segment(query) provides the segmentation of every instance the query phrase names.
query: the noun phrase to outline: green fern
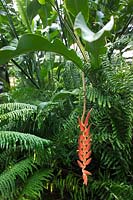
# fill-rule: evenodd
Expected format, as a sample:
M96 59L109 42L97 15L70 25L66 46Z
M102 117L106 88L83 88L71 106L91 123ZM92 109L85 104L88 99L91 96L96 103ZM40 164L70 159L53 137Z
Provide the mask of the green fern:
M91 83L87 89L87 99L91 102L95 103L95 102L100 106L104 107L108 106L106 107L111 108L111 97L107 95L102 94L101 91L100 91L96 88L92 86L92 85Z
M33 158L28 158L26 159L21 161L12 166L8 166L10 167L4 171L4 172L0 174L0 195L2 198L3 199L11 198L12 199L14 192L15 194L16 186L16 181L18 177L22 179L23 181L27 178L28 174L32 172L33 168L35 168L35 164Z
M9 164L10 163L13 161L13 153L15 152L13 148L11 148L7 150L5 149L4 151L2 148L2 152L0 154L0 164L1 162L0 174ZM18 148L19 150L19 147Z
M40 149L44 150L44 146L48 146L50 143L50 141L48 140L43 139L33 135L29 134L22 133L18 132L8 131L0 131L0 139L1 143L0 144L0 148L4 149L4 148L8 149L12 148L16 149L18 144L20 145L21 150L25 149L26 150L33 150L35 149L42 150Z
M64 68L63 77L63 79L66 90L71 89L79 88L80 86L81 81L81 77L79 72L76 67L73 63L68 61L67 63L66 61L66 64Z
M8 103L4 104L0 104L0 114L1 130L11 130L13 126L14 127L20 126L18 127L20 128L22 123L23 123L27 120L32 118L37 111L37 106L32 105L28 104L20 103Z
M78 200L85 200L87 196L88 192L88 188L81 184L80 183L80 178L78 178L72 174L71 172L64 178L60 176L55 178L53 182L53 189L57 189L60 190L61 195L62 199L66 193L70 196L68 196L69 199Z
M106 180L105 177L100 176L100 180L95 180L91 178L89 179L89 183L87 187L86 187L80 183L80 178L70 173L64 178L60 176L55 179L53 183L53 190L58 189L60 190L61 196L63 198L65 193L65 197L67 193L67 195L69 199L78 200L85 200L89 198L91 200L98 200L96 199L103 200L105 199L110 200L121 200L132 199L133 187L123 182L118 181Z
M72 111L66 120L65 119L62 125L63 131L63 132L68 134L69 133L73 133L75 129L76 130L77 129L77 125L78 115L79 111L76 109Z
M24 196L31 200L32 199L37 199L41 197L41 193L44 189L44 188L48 189L47 186L49 182L53 176L52 171L49 169L43 169L45 170L40 170L36 172L30 177L28 178L26 182L19 198L21 200L23 196Z
M98 181L94 181L90 183L91 199L95 200L99 199L100 200L106 199L109 200L124 200L129 199L131 200L132 198L133 187L128 185L128 184L121 182L110 181L105 179Z
M8 119L10 121L15 120L19 120L20 118L24 121L28 119L26 118L30 118L28 117L30 116L34 113L36 112L32 109L30 109L26 108L26 109L17 110L13 111L3 114L0 116L0 120L3 121Z
M0 156L1 161L3 162L3 156L9 155L8 156L8 160L5 166L5 170L0 174L1 183L0 181L0 196L3 200L10 199L8 200L14 199L17 194L18 190L21 190L23 185L23 181L27 183L27 188L31 189L30 188L30 182L28 185L27 179L30 173L31 175L33 171L37 170L37 166L45 164L44 163L44 161L47 162L47 158L49 153L48 148L51 142L48 140L43 139L33 135L18 132L8 131L0 131L0 138L1 142L0 144L0 148L4 150L4 151ZM46 181L50 177L51 173L50 171L45 171L41 172L40 170L40 176L38 173L39 178L38 179L38 187L36 187L37 192L35 193L33 192L34 195L37 196L38 192L41 191L43 187L42 181ZM15 152L15 151L19 153L19 152L23 152L23 159L23 160L22 160L18 162L17 157L15 160L15 154L12 153ZM32 179L37 178L37 173L34 178L30 177L29 181L34 182ZM28 195L28 189L24 189L24 193ZM27 156L31 158L26 158L25 161L24 158ZM16 185L20 183L20 187ZM27 150L29 153L28 155L26 152ZM19 176L21 180L19 182ZM44 157L44 160L40 160L43 159ZM10 159L12 158L13 160ZM18 163L13 163L16 162Z
M3 103L5 104L0 104L0 114L3 114L6 110L7 112L21 109L27 109L25 108L30 109L36 110L38 108L34 105L23 103Z
M79 112L76 108L75 110L71 112L69 116L64 120L65 119L59 120L58 127L57 131L56 129L56 134L54 135L53 140L55 144L56 148L56 154L58 155L58 159L59 159L66 165L71 165L72 159L75 163L75 158L76 154L75 154L77 146L77 141L78 131L77 126L78 114Z
M73 63L70 63L70 67L71 75L73 82L73 88L79 88L81 83L81 77L79 73L79 72L76 67Z
M92 132L93 138L93 144L92 148L98 162L103 164L99 166L103 172L109 169L111 170L108 174L114 175L122 178L118 178L122 180L126 180L126 176L130 173L130 169L129 168L131 160L131 139L126 141L126 137L122 134L121 136L121 133L114 123L113 118L107 110L102 110L100 109L99 111L93 110L92 114L93 128L93 134ZM123 119L121 119L123 123L123 127L124 129L124 124ZM119 123L121 122L119 118ZM123 137L125 139L120 139ZM95 125L96 122L96 127Z

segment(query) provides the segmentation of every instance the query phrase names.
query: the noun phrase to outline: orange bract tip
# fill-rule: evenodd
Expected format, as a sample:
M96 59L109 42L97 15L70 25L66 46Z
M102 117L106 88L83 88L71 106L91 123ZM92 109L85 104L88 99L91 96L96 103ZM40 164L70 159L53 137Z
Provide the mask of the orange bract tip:
M84 124L81 122L80 118L78 118L80 129L82 132L85 130Z
M82 141L83 141L85 137L81 134L79 137L79 140Z
M91 144L90 143L83 146L83 150L84 152L88 152L90 150Z
M83 168L81 169L85 168L83 164L82 165L81 161L77 160L77 162L80 168Z
M91 125L89 125L88 128L85 129L84 134L86 136L88 136L90 133L90 129Z
M87 160L86 161L84 164L85 165L89 165L92 159L93 158L90 158Z
M88 180L87 176L88 175L84 174L82 175L83 179L84 182L82 183L87 186Z
M87 126L88 125L88 121L90 117L90 115L91 109L87 114L87 115L85 119L84 125Z
M90 157L91 153L91 151L87 152L85 156L84 156L86 159Z
M84 160L83 153L82 155L80 151L78 154L80 160L83 161Z
M82 173L88 175L92 175L91 172L90 172L86 170L82 170Z
M89 136L84 142L84 146L85 145L91 144L90 143L91 140Z

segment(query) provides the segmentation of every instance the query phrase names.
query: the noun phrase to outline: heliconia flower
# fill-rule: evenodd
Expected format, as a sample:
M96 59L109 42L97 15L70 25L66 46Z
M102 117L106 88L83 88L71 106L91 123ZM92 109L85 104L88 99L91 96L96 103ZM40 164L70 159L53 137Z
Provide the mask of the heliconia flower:
M79 123L80 130L81 132L78 139L78 154L79 160L77 160L77 162L79 166L82 170L82 172L83 184L87 185L88 181L88 179L87 175L91 175L92 174L88 171L84 169L90 164L91 160L90 155L91 157L91 139L90 130L90 126L88 122L90 117L90 114L91 110L90 110L87 115L85 119L84 124L80 119L80 118L78 119Z

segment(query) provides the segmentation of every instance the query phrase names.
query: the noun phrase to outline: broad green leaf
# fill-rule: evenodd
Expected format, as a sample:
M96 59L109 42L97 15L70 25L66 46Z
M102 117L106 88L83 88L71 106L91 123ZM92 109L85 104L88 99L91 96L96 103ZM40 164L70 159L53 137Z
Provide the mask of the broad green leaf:
M29 5L28 5L26 9L27 9L27 15L30 21L31 22L34 17L38 14L38 10L42 7L38 2L37 0L32 0L34 1L31 1Z
M23 54L25 54L29 52L38 51L45 51L54 52L59 54L63 56L67 59L72 61L80 68L82 68L82 63L80 59L73 50L68 50L64 44L58 39L57 39L52 43L51 43L46 39L38 35L32 34L26 34L22 36L19 41L16 50L7 49L5 50L1 49L0 52L0 64L3 64L7 62L13 58Z
M79 94L79 90L77 89L73 90L72 92L64 90L62 90L54 95L51 100L52 101L56 101L65 99L70 95L78 95Z
M80 12L82 13L86 21L87 19L88 21L89 13L88 0L64 0L65 5L67 10L75 17L76 17L76 15Z
M30 32L32 32L31 29L30 23L27 15L26 8L26 2L23 0L19 1L21 0L14 0L14 1L16 4L19 14L21 17L22 21L25 25L27 28L28 32L32 33Z
M45 4L46 5L41 6L41 7L38 11L38 13L42 22L44 27L49 26L47 25L51 25L51 23L55 22L55 21L57 17L57 13L54 11L53 10L51 4L50 5L47 1Z
M105 33L111 30L113 26L114 22L113 15L110 20L101 30L96 33L92 32L88 27L83 16L80 11L75 20L74 27L75 31L76 29L80 29L81 33L81 37L86 41L86 50L88 51L90 58L91 66L94 68L99 68L100 65L102 60L102 56L106 53L105 40Z
M46 4L45 3L45 0L38 0L38 2L42 5Z
M85 21L84 17L81 12L76 16L76 17L74 25L74 29L77 30L75 29L80 29L81 31L81 35L84 40L90 43L95 41L99 39L104 33L104 32L109 31L113 28L114 22L113 16L111 16L111 18L109 22L99 31L96 33L92 32L88 27Z
M99 68L100 65L102 60L102 56L106 53L107 48L105 46L105 40L103 36L101 38L93 42L89 43L88 44L87 42L86 49L89 53L91 65L93 68Z
M38 108L39 110L46 109L48 109L46 108L52 106L55 105L53 106L58 105L58 102L55 102L49 101L47 102L43 102L39 103Z
M56 18L56 17L52 20L51 19L53 16L53 11L52 7L50 3L46 2L44 3L46 4L42 5L36 0L32 0L34 1L31 1L29 5L27 7L27 15L30 21L31 22L34 17L35 17L38 13L42 21L44 27L47 27L45 26L49 25L49 21L51 21L53 22Z

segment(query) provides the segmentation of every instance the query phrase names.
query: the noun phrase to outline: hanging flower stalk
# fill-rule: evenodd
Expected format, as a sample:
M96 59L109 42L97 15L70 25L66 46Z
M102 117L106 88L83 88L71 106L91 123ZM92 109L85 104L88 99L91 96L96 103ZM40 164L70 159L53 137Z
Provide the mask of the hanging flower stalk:
M80 119L79 117L79 124L81 133L80 133L78 141L78 154L79 160L77 160L79 166L82 170L82 172L83 184L87 185L88 181L88 179L87 175L91 175L91 173L85 169L87 165L89 165L91 161L91 157L90 159L91 153L91 140L90 129L90 125L88 123L89 117L90 119L90 114L91 110L90 110L87 115L85 119L84 124Z

